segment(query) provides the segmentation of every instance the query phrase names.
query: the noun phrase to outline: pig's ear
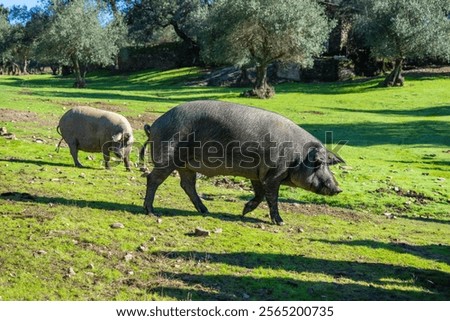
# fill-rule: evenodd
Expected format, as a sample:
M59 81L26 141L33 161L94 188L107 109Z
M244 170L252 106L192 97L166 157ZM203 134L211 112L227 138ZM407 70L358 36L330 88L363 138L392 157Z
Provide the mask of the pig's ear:
M330 165L334 165L340 163L345 163L345 161L340 157L333 153L329 151L327 151L327 164Z
M114 142L118 142L122 139L123 133L121 133L121 132L117 134L112 136L113 143Z

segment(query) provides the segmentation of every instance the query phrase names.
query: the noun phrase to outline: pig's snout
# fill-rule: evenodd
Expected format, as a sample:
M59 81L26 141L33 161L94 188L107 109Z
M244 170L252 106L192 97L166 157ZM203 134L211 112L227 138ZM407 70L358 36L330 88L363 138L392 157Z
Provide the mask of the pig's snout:
M328 183L320 189L319 194L333 196L331 195L336 195L342 192L343 190L337 186L338 185Z
M331 195L335 195L340 193L344 191L341 189L342 188L336 187L334 193Z

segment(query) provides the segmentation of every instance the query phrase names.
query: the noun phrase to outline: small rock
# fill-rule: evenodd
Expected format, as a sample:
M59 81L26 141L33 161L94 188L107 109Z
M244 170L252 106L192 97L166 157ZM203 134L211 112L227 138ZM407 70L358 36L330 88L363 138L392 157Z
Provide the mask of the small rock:
M87 267L89 269L94 269L94 264L93 263L89 263Z
M35 253L39 255L44 255L48 253L44 250L39 250Z
M445 181L445 178L440 177L435 180L442 182Z
M127 274L131 276L135 274L134 273L133 271L128 271Z
M37 138L35 139L34 140L35 143L43 144L44 142L44 140L39 138Z
M125 226L121 223L117 222L110 225L110 227L114 229L123 229Z
M133 255L131 253L127 253L124 257L124 260L127 262L131 261L133 259Z
M387 212L383 214L385 215L387 219L396 219L396 216L391 213Z
M153 235L150 239L151 242L155 242L156 241L156 237L154 236Z
M400 190L400 188L396 186L393 188L395 192L399 192Z
M76 274L76 273L74 269L72 268L74 267L69 267L68 271L68 275L71 276L77 275Z
M163 223L162 222L162 219L161 218L157 218L156 222L159 224Z
M298 228L297 231L299 233L304 233L304 229L302 228Z
M141 244L138 248L139 251L142 252L146 252L148 251L148 247L143 244Z
M86 174L82 172L82 173L79 174L79 177L82 178L86 178Z
M8 134L7 128L5 127L1 127L0 130L0 135L3 136L7 134Z
M61 180L58 178L53 178L51 179L50 180L50 181L55 182L57 182Z
M92 272L88 271L89 272L85 272L85 275L89 277L93 277L96 275Z
M246 300L250 299L250 295L249 295L246 293L245 292L242 296L244 300Z
M220 234L224 231L223 230L222 228L216 228L216 230L215 228L213 232L216 234Z
M256 224L256 228L261 228L259 229L265 230L265 225L261 223L257 223L259 224Z
M341 165L338 167L342 170L344 170L348 171L353 170L353 167L345 165Z
M350 235L348 236L347 237L348 240L353 240L353 236Z
M94 160L94 157L90 155L89 154L86 158L86 159L91 161Z
M210 236L210 234L211 232L207 230L203 229L199 227L198 226L195 230L194 234L197 236Z
M12 140L16 140L16 136L14 134L10 133L3 135L5 139Z

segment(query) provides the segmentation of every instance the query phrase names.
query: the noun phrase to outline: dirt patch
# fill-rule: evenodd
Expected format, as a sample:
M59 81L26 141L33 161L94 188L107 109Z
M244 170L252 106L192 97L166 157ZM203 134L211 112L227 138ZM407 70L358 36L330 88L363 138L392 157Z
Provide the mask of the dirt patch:
M96 102L85 102L81 103L76 101L66 101L64 102L60 102L57 104L67 107L71 108L79 106L87 106L104 110L114 112L121 113L128 110L129 109L125 106L120 106L106 103L98 101Z
M361 221L367 217L363 214L354 212L353 210L341 208L333 207L327 205L321 204L307 204L287 202L281 202L280 200L279 205L280 209L292 213L299 213L313 216L322 215L329 215L337 217L346 220L357 222Z
M433 197L426 196L422 193L412 190L405 190L399 187L395 186L388 188L380 188L372 192L373 193L383 194L384 193L391 194L395 194L399 196L411 198L416 202L420 204L425 204L429 201L434 201Z
M134 130L143 130L144 125L147 124L151 124L161 115L153 113L145 112L145 113L137 115L138 116L126 116L126 117L133 129Z
M212 184L217 187L223 187L229 189L244 190L251 191L252 189L248 183L243 181L235 181L231 179L228 177L217 177L211 179Z
M57 126L56 118L50 117L47 115L43 115L41 116L34 112L30 111L19 111L17 110L0 108L0 121L9 122L33 122L47 127L52 126Z
M37 113L29 111L21 111L10 109L2 109L4 108L0 109L0 121L11 122L38 122L40 119L37 114Z
M324 115L325 113L323 112L311 110L307 110L305 111L301 111L298 113L303 114L309 114L320 115Z
M27 89L23 89L19 91L19 94L24 95L33 95L33 92Z

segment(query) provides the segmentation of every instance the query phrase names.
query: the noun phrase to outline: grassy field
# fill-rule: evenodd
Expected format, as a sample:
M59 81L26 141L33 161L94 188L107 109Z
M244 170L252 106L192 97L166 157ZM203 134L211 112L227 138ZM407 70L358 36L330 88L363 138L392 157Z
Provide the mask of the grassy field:
M345 83L311 84L286 83L276 86L277 95L269 100L239 98L239 89L186 86L188 82L199 76L199 69L183 69L162 72L151 71L125 75L97 74L88 78L88 89L71 89L72 79L44 75L22 76L0 76L0 127L5 127L17 139L0 138L0 300L450 300L450 77L441 75L408 75L404 88L378 88L379 79L359 80ZM162 215L161 221L145 215L142 207L146 181L137 168L130 173L121 164L108 171L102 168L102 155L81 153L80 160L87 168L74 168L67 147L55 154L55 146L60 138L55 129L61 115L73 106L88 105L121 113L132 123L137 141L144 142L143 124L151 122L175 105L195 99L217 99L257 106L283 114L309 131L346 160L345 166L335 166L333 170L344 192L334 197L319 196L299 189L282 187L279 206L286 226L271 225L266 204L244 217L240 215L245 202L252 197L248 182L238 177L201 178L198 182L198 189L211 213L204 215L197 213L179 185L179 178L173 175L158 190L155 207ZM212 231L209 237L196 237L192 233L197 226ZM111 228L112 223L122 223L124 228ZM137 162L137 151L133 151L133 160Z

